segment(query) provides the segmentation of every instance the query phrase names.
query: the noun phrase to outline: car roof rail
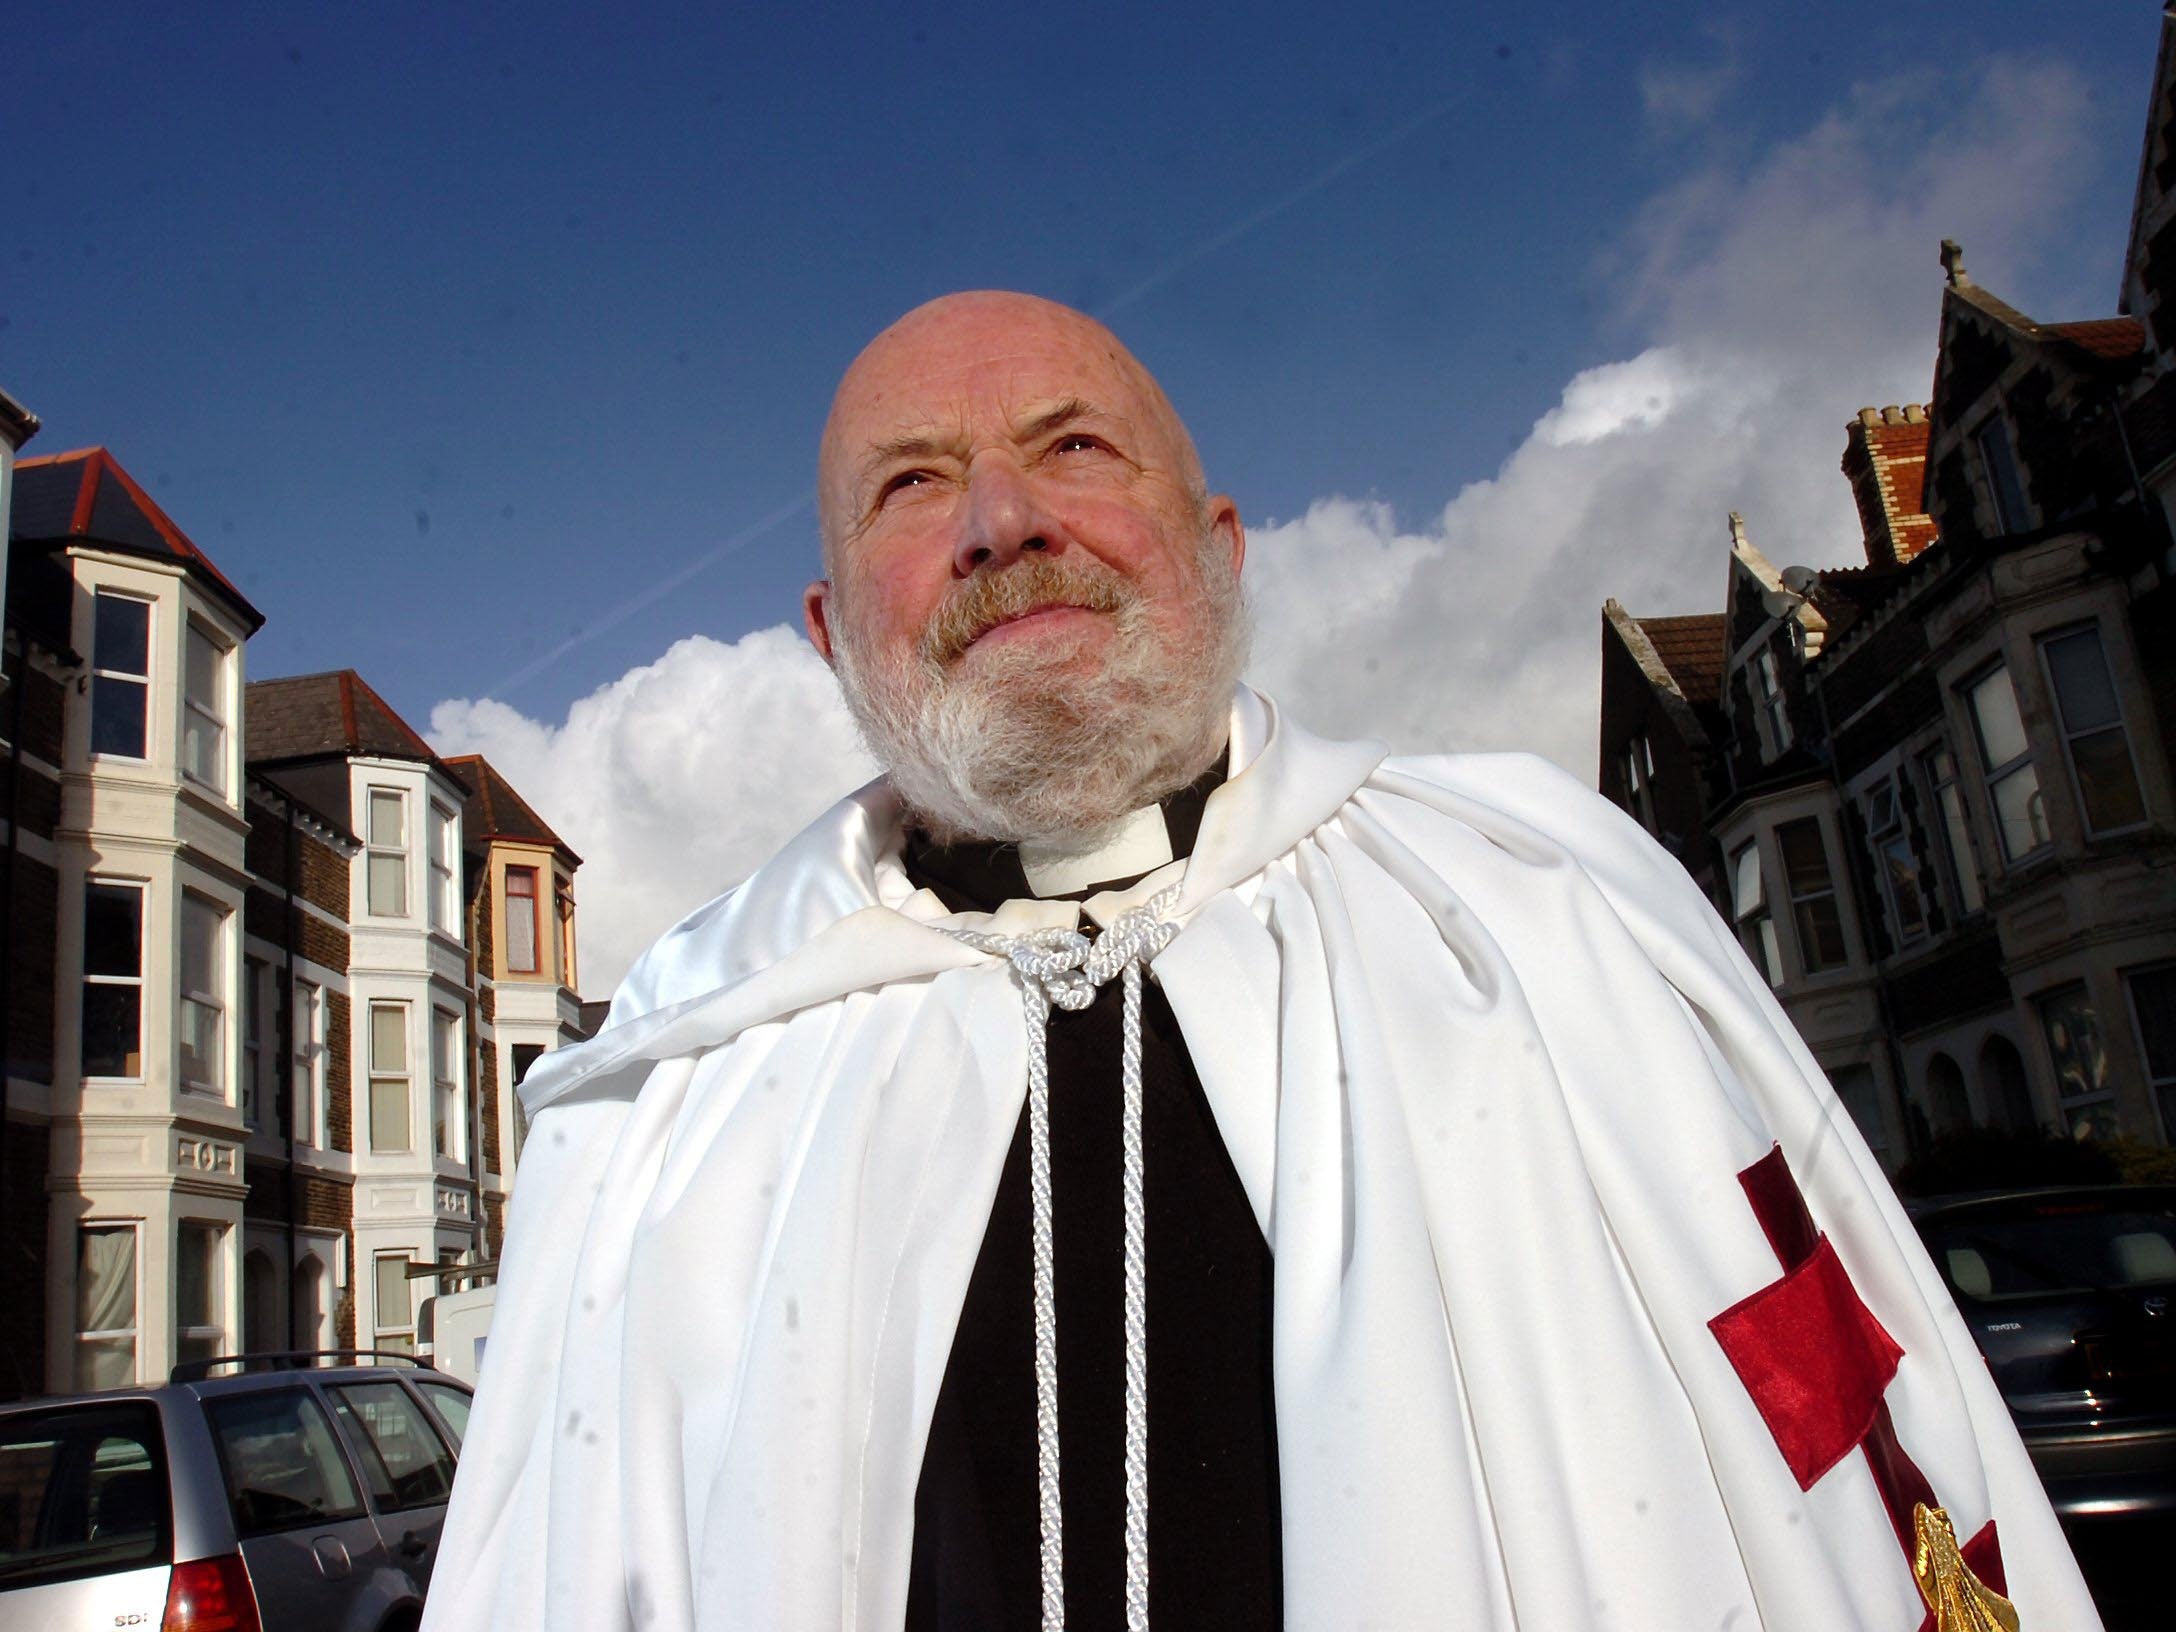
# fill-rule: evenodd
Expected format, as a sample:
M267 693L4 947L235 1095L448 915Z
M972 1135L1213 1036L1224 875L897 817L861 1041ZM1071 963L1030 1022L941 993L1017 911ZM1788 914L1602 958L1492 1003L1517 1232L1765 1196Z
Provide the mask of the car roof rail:
M170 1372L169 1382L177 1384L208 1380L216 1367L234 1367L228 1376L260 1371L293 1371L322 1369L326 1364L397 1363L419 1370L432 1369L425 1360L410 1352L364 1349L259 1351L194 1359L177 1363Z

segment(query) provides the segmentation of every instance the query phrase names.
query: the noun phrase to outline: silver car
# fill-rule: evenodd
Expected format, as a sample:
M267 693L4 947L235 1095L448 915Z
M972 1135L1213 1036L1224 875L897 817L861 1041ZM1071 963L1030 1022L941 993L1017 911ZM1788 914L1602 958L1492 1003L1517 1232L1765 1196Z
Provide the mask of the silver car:
M113 1632L412 1632L420 1617L468 1409L470 1390L455 1379L409 1364L360 1363L349 1353L336 1356L270 1356L178 1366L169 1385L43 1399L0 1407L0 1632ZM205 1374L241 1364L234 1375Z

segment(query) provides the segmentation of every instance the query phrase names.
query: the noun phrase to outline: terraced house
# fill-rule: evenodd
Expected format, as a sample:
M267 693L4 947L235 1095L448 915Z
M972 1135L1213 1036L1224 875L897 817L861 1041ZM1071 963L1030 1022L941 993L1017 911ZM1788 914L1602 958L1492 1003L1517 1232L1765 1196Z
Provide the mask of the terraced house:
M102 448L13 462L7 585L7 1095L0 1160L0 1272L11 1319L0 1326L0 1394L160 1379L176 1360L247 1348L410 1347L418 1302L446 1266L492 1259L518 1152L511 1073L577 1032L572 879L580 861L485 761L446 762L358 676L348 671L248 683L243 664L258 611Z
M2054 324L2029 317L1973 281L1958 245L1945 241L1934 384L1927 404L1862 409L1846 426L1842 466L1859 505L1865 565L1837 571L1773 566L1733 515L1722 611L1636 618L1613 600L1604 607L1600 786L1677 852L1734 926L1883 1159L1894 1167L1944 1133L1975 1126L2053 1130L2076 1139L2176 1142L2176 507L2176 21L2165 27L2116 315Z

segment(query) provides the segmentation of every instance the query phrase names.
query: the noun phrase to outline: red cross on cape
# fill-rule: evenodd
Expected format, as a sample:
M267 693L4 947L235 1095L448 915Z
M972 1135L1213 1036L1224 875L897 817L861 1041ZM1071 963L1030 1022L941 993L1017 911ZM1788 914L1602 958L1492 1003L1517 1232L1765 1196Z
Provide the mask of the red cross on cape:
M1859 1297L1827 1237L1818 1232L1778 1145L1738 1176L1758 1221L1784 1270L1781 1276L1708 1322L1803 1491L1856 1450L1864 1454L1908 1567L1918 1554L1916 1507L1940 1508L1930 1482L1902 1447L1885 1395L1903 1352ZM1957 1550L1972 1574L1999 1593L2007 1589L1993 1519ZM1933 1632L1937 1618L1931 1609L1919 1632Z

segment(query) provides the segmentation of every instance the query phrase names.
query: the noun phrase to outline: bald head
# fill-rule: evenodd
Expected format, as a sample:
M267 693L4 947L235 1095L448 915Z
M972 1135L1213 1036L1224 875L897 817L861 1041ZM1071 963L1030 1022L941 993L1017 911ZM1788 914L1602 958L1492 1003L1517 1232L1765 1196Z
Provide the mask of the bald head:
M1040 297L1005 291L970 291L939 297L905 314L871 341L848 368L836 392L824 431L819 458L819 522L827 568L835 567L838 545L864 528L901 457L948 455L965 463L997 436L1028 429L1068 405L1088 409L1125 428L1130 455L1149 473L1178 482L1198 505L1206 491L1198 455L1182 422L1156 380L1109 329L1084 313Z

